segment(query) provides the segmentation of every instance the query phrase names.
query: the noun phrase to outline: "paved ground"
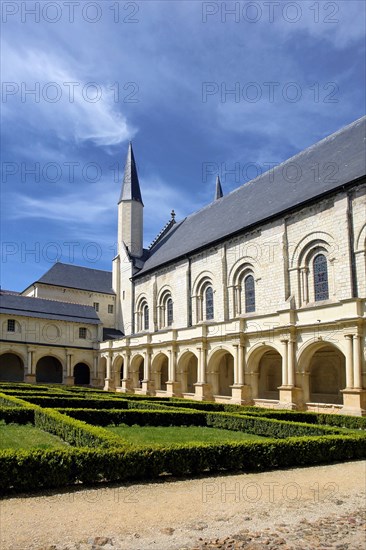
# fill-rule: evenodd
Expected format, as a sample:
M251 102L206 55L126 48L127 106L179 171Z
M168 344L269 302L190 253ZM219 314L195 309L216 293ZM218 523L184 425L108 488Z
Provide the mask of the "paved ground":
M122 550L240 549L253 550L270 549L313 550L317 548L344 550L365 550L366 463L360 461L327 466L260 473L222 476L189 480L113 487L9 498L1 501L0 516L1 550Z

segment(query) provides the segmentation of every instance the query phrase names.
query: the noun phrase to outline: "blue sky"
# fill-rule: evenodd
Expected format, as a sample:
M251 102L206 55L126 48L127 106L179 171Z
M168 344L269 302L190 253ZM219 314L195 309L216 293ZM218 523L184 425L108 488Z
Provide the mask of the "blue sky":
M343 126L362 116L365 111L365 5L363 1L232 2L168 1L87 1L71 2L2 2L2 139L1 236L2 240L1 287L21 290L41 276L56 260L109 270L116 245L117 204L128 141L133 141L144 203L145 245L150 243L175 210L179 219L209 203L213 197L216 173L220 173L224 194Z

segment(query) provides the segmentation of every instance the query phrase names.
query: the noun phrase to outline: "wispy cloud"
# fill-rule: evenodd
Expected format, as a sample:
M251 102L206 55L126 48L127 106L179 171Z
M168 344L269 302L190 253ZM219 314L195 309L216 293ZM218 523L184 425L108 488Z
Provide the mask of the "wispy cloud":
M34 128L45 127L49 135L53 133L64 141L71 140L77 143L89 140L99 146L114 145L132 138L136 133L137 129L127 121L127 117L120 109L120 105L116 99L116 90L102 82L92 82L85 80L84 76L71 66L71 61L65 55L62 59L58 55L33 49L25 51L16 50L4 43L4 65L3 69L7 82L18 88L17 93L7 95L5 114L6 118L19 117L19 111L26 115L27 124L32 123ZM28 92L35 89L34 94Z

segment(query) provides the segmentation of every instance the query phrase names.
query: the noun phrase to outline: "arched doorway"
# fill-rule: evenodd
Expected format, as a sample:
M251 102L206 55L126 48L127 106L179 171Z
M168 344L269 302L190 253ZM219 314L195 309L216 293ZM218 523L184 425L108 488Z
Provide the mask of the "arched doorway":
M144 359L141 355L137 355L132 359L131 364L131 371L132 381L133 387L137 388L141 388L142 386L142 382L144 378Z
M335 346L327 345L320 349L316 350L311 357L308 368L309 376L309 398L310 402L314 403L343 404L343 397L341 392L346 386L345 357Z
M77 385L90 385L90 370L88 366L84 363L77 363L74 367L74 384Z
M152 367L155 374L155 386L157 390L167 391L167 382L169 378L169 366L168 357L161 353L154 359Z
M258 365L259 376L258 383L258 396L260 399L279 400L279 392L278 388L282 383L282 358L280 353L273 349L270 349L263 354Z
M52 356L44 356L37 362L36 369L36 382L45 383L62 383L63 379L63 370L61 362L56 358Z
M124 376L124 366L123 357L121 356L117 356L114 361L113 366L113 371L114 375L115 385L117 387L121 386L122 382L121 382Z
M221 350L214 353L209 362L208 369L210 374L212 387L212 392L214 395L225 396L232 396L231 386L234 384L234 359L230 352L223 350Z
M24 382L24 365L22 359L17 355L13 353L5 353L0 356L0 380L10 382Z

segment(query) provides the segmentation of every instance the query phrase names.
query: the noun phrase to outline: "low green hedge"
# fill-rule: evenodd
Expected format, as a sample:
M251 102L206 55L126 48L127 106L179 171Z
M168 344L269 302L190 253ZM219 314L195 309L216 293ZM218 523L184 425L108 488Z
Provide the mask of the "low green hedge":
M23 399L29 403L48 408L93 408L98 409L100 408L127 409L129 401L120 399L99 399L78 397L58 396L54 396L50 397L46 396L24 396Z
M146 449L69 449L0 452L0 487L2 491L25 491L66 486L77 483L120 482L155 478L166 473L176 476L181 476L224 471L242 471L249 472L291 467L330 463L337 461L361 459L366 457L366 439L353 436L325 436L321 437L294 438L283 440L271 440L263 442L248 442L217 445L184 445L172 448Z
M4 420L7 424L11 423L22 424L27 424L29 423L34 424L34 410L25 408L17 407L0 407L0 420Z
M117 425L121 424L147 426L206 426L206 413L197 411L171 411L149 410L120 410L70 409L66 409L58 409L59 412L76 419L86 422L95 426L105 426L113 424Z
M22 407L22 410L32 411L34 416L34 425L40 429L56 435L71 445L78 446L94 447L98 446L103 447L119 447L130 444L121 438L99 427L86 424L86 423L76 419L71 418L53 409L44 408L15 397L0 395L0 400L10 403L15 407Z
M238 431L264 436L278 438L283 438L303 436L316 436L336 434L344 434L343 428L334 428L327 426L321 426L297 422L297 423L268 418L253 416L247 416L230 413L206 413L207 426Z

